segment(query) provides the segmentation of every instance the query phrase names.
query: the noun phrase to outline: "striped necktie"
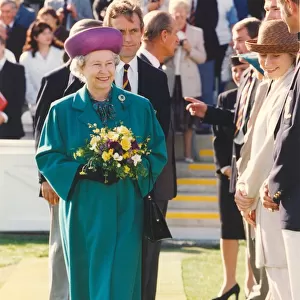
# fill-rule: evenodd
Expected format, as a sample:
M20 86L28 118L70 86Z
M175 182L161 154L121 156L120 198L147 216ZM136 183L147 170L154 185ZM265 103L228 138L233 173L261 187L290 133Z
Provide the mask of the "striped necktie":
M236 126L235 136L239 132L243 124L244 115L244 111L246 107L248 98L248 96L250 89L253 77L253 73L251 72L250 72L247 82L242 92L241 99L239 105L238 113L237 117Z
M191 6L190 17L188 19L189 24L194 25L195 25L196 10L195 7L195 0L192 0Z
M130 66L129 64L125 64L124 67L123 82L123 89L129 91L131 91L131 87L128 77L128 70Z

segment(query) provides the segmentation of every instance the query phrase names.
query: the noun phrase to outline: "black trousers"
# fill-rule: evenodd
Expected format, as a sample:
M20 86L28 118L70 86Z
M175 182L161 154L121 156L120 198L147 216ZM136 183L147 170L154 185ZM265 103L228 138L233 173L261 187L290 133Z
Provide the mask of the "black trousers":
M155 300L156 295L157 279L158 271L159 257L161 246L161 242L152 243L148 240L144 238L143 240L142 259L142 300ZM155 200L162 212L165 217L166 215L168 204L167 200L160 200L155 199Z

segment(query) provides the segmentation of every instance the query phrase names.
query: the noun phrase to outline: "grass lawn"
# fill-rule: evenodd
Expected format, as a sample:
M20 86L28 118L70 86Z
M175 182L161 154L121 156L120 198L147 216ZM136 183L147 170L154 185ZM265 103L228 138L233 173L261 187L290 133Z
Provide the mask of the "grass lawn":
M216 247L212 248L193 248L193 253L194 254L182 260L182 275L185 292L188 300L207 300L216 298L223 281L223 276L222 263L220 255L220 249ZM237 277L238 282L241 288L241 293L239 294L243 297L244 293L243 288L245 275L245 245L243 242L240 247L238 262ZM235 299L233 295L232 299Z
M13 270L15 265L24 257L48 257L48 235L16 235L0 234L0 289Z

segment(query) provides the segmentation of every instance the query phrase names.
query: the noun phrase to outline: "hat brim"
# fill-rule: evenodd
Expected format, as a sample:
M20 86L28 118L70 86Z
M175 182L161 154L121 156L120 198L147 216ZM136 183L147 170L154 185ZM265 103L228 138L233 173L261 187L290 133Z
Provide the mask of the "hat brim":
M254 40L249 40L245 42L247 49L252 52L263 53L297 53L299 50L299 43L280 45L263 44L259 44L258 45L257 40L253 39Z

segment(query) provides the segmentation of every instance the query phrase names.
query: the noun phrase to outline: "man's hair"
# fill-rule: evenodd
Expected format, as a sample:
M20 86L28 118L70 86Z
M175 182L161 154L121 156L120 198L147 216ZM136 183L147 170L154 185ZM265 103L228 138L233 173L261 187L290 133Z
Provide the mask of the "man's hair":
M120 16L124 16L128 21L132 22L133 15L136 14L138 17L140 21L140 26L141 30L144 28L143 15L142 11L140 7L137 3L132 2L129 0L115 0L108 6L103 22L103 26L112 27L112 19L115 19Z
M9 4L15 9L17 9L18 8L17 3L13 0L1 0L0 3L0 7L3 7L1 6Z
M259 19L252 17L248 17L250 18L246 18L240 21L233 26L232 30L238 31L244 29L242 28L246 28L247 32L251 39L253 39L257 37L258 36L259 28L261 24L261 22Z
M143 40L146 41L152 41L158 37L160 36L161 32L165 30L168 32L172 32L173 27L172 29L173 20L172 16L169 13L161 11L155 10L145 15L144 20L145 27L144 28Z

